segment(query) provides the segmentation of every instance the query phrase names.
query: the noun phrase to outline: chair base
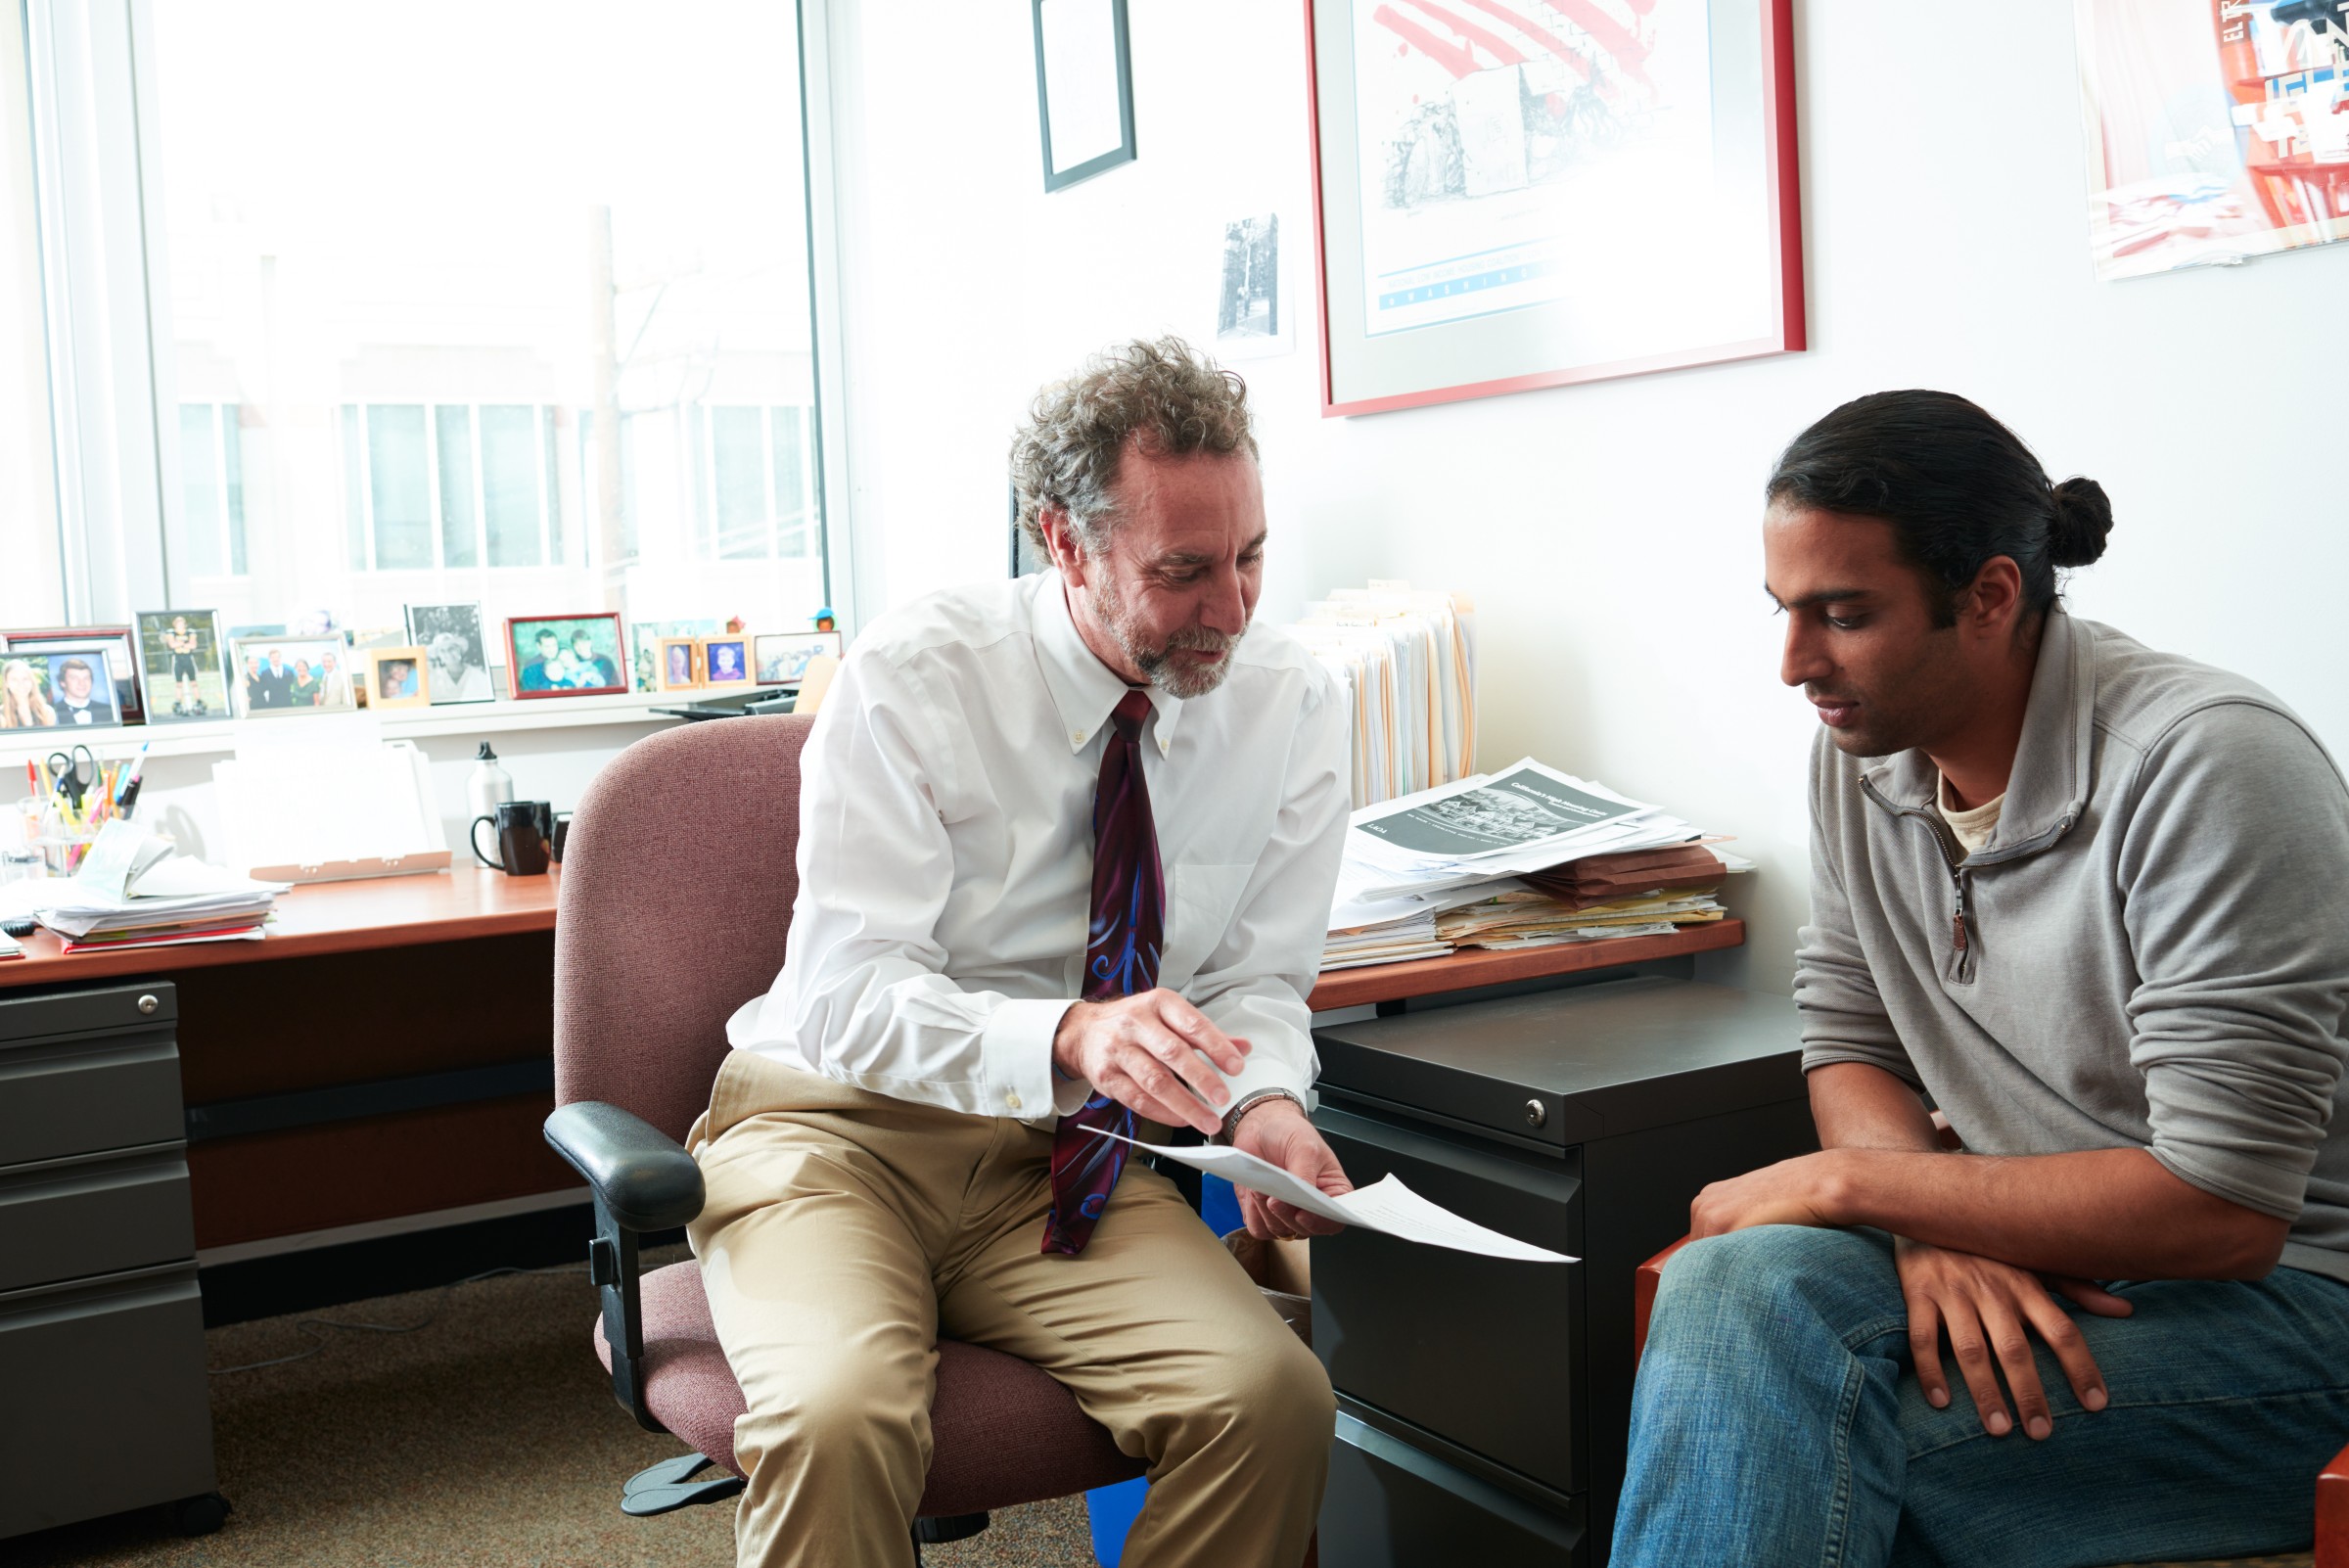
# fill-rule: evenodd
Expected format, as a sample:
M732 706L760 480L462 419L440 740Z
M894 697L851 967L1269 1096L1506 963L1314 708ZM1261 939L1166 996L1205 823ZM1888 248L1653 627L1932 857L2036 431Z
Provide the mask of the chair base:
M990 1527L990 1517L988 1512L920 1518L914 1521L912 1534L917 1545L951 1543L979 1535Z
M698 1451L648 1468L629 1478L623 1486L621 1507L624 1514L641 1517L653 1516L688 1506L718 1500L739 1494L745 1486L744 1478L728 1473L698 1482L690 1478L716 1463Z

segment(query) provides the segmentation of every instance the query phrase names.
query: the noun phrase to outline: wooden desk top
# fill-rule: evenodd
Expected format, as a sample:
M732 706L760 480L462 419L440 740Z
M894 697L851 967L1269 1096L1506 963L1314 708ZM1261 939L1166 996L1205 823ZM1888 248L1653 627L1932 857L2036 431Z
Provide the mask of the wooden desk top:
M554 929L560 867L541 877L515 877L466 864L446 872L299 886L278 900L276 919L263 939L66 955L59 938L44 930L23 941L25 958L0 961L0 988L164 972ZM1506 950L1468 949L1451 955L1341 971L1321 977L1309 998L1314 1012L1734 947L1745 940L1742 920L1726 919L1656 936Z
M1624 938L1512 949L1464 949L1443 957L1402 961L1335 972L1321 976L1308 1000L1315 1012L1605 968L1734 947L1744 944L1743 920L1725 918L1713 923L1681 927L1669 935Z
M280 899L265 938L72 954L63 953L61 940L45 929L23 941L25 957L0 961L0 988L164 972L554 929L560 870L554 867L544 876L515 877L466 864L451 871L298 886Z

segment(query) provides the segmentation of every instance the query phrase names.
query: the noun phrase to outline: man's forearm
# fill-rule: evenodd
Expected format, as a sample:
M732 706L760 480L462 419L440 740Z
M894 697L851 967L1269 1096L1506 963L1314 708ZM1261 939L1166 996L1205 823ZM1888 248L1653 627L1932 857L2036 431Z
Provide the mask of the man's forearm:
M1919 1241L1992 1257L2022 1267L2091 1278L2256 1276L2272 1266L2287 1225L2185 1183L2142 1150L2122 1149L2011 1159L1949 1156L1917 1091L1880 1068L1855 1061L1823 1065L1809 1075L1810 1097L1822 1147L1836 1155L1826 1166L1832 1223L1875 1226Z
M1863 1062L1836 1062L1812 1070L1807 1079L1811 1107L1822 1149L1855 1148L1930 1152L1939 1149L1938 1132L1916 1090L1887 1071Z
M1843 1147L1818 1158L1826 1162L1822 1217L1831 1224L1873 1226L1919 1241L1998 1259L2023 1268L2094 1279L2259 1277L2273 1268L2289 1224L2200 1190L2173 1175L2142 1149L2128 1148L2013 1158Z

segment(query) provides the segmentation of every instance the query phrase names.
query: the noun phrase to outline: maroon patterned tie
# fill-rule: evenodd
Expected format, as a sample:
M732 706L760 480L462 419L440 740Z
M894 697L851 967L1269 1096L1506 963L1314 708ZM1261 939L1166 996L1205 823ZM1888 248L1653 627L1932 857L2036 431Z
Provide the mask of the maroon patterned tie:
M1164 880L1140 756L1139 732L1152 708L1144 692L1131 688L1116 707L1096 787L1091 906L1082 999L1096 1001L1151 990L1158 981L1164 916ZM1050 1158L1053 1206L1045 1228L1042 1251L1074 1256L1085 1245L1127 1162L1128 1144L1092 1134L1095 1128L1132 1136L1133 1112L1097 1091L1076 1113L1060 1118Z

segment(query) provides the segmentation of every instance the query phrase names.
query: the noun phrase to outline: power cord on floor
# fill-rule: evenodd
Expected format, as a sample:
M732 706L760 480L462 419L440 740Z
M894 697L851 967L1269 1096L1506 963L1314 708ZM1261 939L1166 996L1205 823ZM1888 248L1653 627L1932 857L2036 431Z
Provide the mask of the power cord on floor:
M225 1367L207 1368L208 1376L222 1376L293 1363L319 1355L331 1341L331 1334L319 1331L345 1331L392 1335L412 1333L433 1325L444 1313L449 1294L458 1287L505 1275L568 1273L585 1275L583 1266L568 1264L534 1268L501 1267L461 1278L439 1287L439 1299L421 1320L403 1325L306 1317L296 1320L296 1329L314 1341L308 1348L292 1355Z

